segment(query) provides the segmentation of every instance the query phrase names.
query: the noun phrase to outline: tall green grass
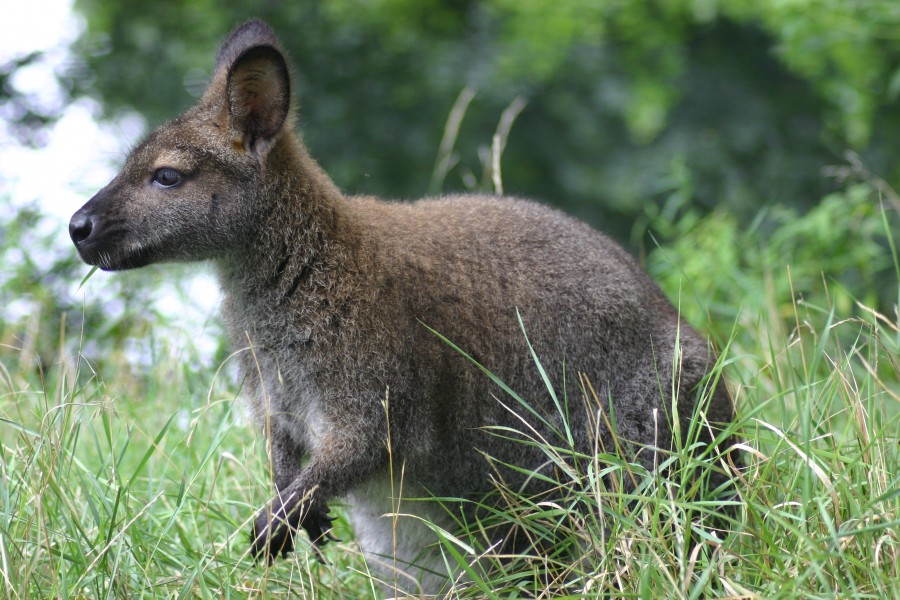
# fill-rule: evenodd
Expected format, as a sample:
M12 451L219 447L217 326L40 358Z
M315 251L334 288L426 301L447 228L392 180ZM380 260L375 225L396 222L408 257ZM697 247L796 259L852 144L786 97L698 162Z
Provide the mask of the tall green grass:
M447 565L466 574L448 588L449 597L833 598L900 598L900 318L897 307L896 211L879 208L877 189L852 189L805 216L790 215L742 226L720 215L678 220L677 243L657 249L647 264L692 322L706 327L724 350L718 367L729 382L738 410L739 466L718 455L701 462L692 457L690 434L668 461L671 469L650 471L627 461L613 448L598 448L593 457L575 457L561 440L540 440L567 494L555 502L525 498L499 485L503 509L471 526L467 535L445 531L442 546ZM198 369L186 333L183 338L154 339L152 359L137 367L119 356L88 356L92 331L60 323L53 337L33 320L6 324L0 339L0 576L5 598L366 598L380 595L344 519L336 522L338 542L327 547L321 564L301 541L298 552L272 566L257 565L247 556L249 520L271 493L264 439L244 420L231 356L211 369ZM537 556L515 556L491 545L490 526L512 521L535 546L553 538L552 550ZM698 492L695 483L707 470L730 471L737 485L727 494ZM602 405L585 379L579 388L554 392L596 418ZM515 406L516 400L497 387L498 400Z

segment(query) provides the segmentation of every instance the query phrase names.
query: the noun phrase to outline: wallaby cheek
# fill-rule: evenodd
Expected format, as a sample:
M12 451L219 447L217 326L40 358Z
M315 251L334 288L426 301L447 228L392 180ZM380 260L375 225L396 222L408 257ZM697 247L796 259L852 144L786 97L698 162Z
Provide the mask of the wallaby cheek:
M204 260L221 258L230 254L243 243L246 221L250 218L242 204L243 199L234 194L203 191L176 205L167 206L160 210L159 219L161 226L161 251L168 253L176 260Z

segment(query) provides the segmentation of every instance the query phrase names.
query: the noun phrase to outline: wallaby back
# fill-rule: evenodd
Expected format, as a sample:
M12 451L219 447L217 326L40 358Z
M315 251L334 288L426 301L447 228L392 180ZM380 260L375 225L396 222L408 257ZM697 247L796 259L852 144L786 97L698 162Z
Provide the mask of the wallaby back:
M421 550L437 539L415 519L401 519L395 540L392 520L399 483L390 481L390 459L408 497L437 496L477 500L492 489L495 477L528 492L545 492L549 487L502 464L546 470L542 450L491 430L499 426L561 442L553 437L567 418L575 451L590 455L597 446L614 449L613 436L648 467L658 460L653 450L672 447L673 392L684 429L693 411L697 392L715 359L705 340L683 322L658 288L624 250L597 231L554 210L522 199L458 195L403 204L343 195L313 161L293 130L290 68L271 28L253 20L233 31L217 54L215 75L199 105L157 129L130 154L122 172L73 216L69 231L83 260L110 271L170 260L213 260L225 295L223 309L231 340L240 353L253 413L270 441L277 497L255 518L253 554L270 558L293 548L293 533L302 526L319 547L328 539L328 499L345 497L362 550L405 589L436 593L449 579L437 553ZM615 427L593 429L585 407L571 402L560 411L534 362L536 354L556 390L577 393L579 373L590 381ZM710 393L706 442L733 416L729 396L721 382ZM436 503L406 502L402 507L452 529L454 521ZM528 410L500 390L472 361L491 371L530 404ZM471 360L441 340L436 331L468 354Z

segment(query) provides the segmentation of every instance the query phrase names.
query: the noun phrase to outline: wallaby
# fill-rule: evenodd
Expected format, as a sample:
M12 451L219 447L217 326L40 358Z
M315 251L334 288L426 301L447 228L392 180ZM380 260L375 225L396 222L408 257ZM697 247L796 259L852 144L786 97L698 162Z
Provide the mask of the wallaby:
M161 261L214 261L224 297L223 310L232 344L239 349L252 415L268 436L276 496L254 519L251 553L267 561L293 549L297 530L305 529L317 549L327 541L331 524L327 502L346 500L350 520L364 554L408 590L436 594L449 580L431 529L412 517L392 518L401 484L404 497L483 498L499 469L506 484L541 492L541 480L502 465L513 465L534 471L550 468L541 449L496 433L495 426L525 431L524 420L549 440L563 419L533 358L536 354L556 389L575 385L581 372L592 383L616 427L595 430L584 410L568 409L573 449L591 455L597 433L608 449L626 441L638 460L653 468L654 449L665 451L673 446L673 407L685 429L715 356L705 339L685 324L659 289L622 248L584 223L527 200L475 195L432 198L406 204L344 195L310 156L294 130L291 70L279 40L265 23L253 19L234 30L221 45L210 85L196 107L158 128L131 152L121 173L72 216L68 231L82 259L105 270L130 269ZM708 445L733 417L732 402L720 380L707 393L705 440ZM404 502L401 509L453 530L454 517L436 502ZM474 362L478 362L529 403L530 411L508 397Z

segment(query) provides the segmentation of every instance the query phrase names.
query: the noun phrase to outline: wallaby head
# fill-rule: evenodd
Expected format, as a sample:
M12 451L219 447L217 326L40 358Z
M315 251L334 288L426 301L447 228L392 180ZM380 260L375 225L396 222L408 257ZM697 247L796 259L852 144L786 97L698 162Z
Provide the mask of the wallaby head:
M449 531L474 517L496 481L553 501L552 463L540 446L522 441L538 438L560 443L587 458L597 450L619 448L651 470L674 444L676 425L686 432L714 357L706 340L684 323L662 293L623 249L597 231L554 210L524 200L464 195L401 204L343 195L312 160L293 130L290 67L277 39L267 25L253 20L237 28L219 48L213 79L198 105L155 131L130 154L121 173L73 216L69 232L83 260L107 270L128 269L159 261L212 259L218 267L225 321L233 344L239 349L251 411L269 438L276 495L254 518L250 552L269 561L293 548L298 532L305 529L316 550L329 539L328 501L343 498L364 555L385 580L405 590L436 593L456 577L438 550L436 533L423 520ZM734 412L722 381L708 388L697 447L712 444ZM580 373L591 383L601 404L579 409L548 392L546 380L577 397ZM441 333L516 391L528 407L511 400L464 355L440 340L429 327ZM448 507L408 499L432 496L462 499ZM403 489L402 511L417 517L395 516Z
M277 39L267 25L255 20L238 29L219 49L213 79L199 104L179 118L154 130L128 157L122 172L71 218L69 232L83 260L106 270L135 268L158 261L188 261L215 258L242 250L258 233L254 228L264 220L257 217L269 210L265 179L267 158L282 134L292 130L290 69Z

